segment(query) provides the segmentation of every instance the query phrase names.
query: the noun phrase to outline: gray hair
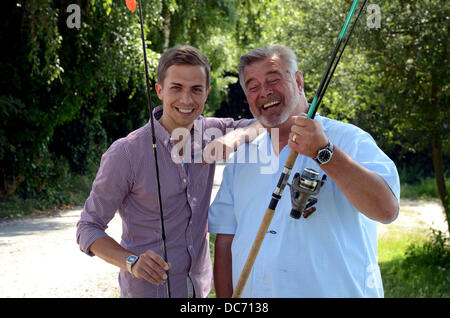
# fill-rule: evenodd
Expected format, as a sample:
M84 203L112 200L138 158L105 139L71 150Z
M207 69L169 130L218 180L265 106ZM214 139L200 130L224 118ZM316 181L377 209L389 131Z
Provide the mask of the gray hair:
M298 70L297 63L297 57L295 53L289 48L285 46L281 45L274 45L270 46L266 46L259 48L251 50L241 57L238 66L240 83L245 93L244 72L245 68L255 62L260 61L272 56L276 55L282 59L286 64L289 72L293 77Z

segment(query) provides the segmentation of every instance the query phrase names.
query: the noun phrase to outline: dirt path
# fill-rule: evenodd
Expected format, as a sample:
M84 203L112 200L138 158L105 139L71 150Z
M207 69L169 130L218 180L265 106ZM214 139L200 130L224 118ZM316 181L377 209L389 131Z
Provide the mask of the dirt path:
M0 286L0 297L105 297L118 297L119 293L117 278L118 269L96 257L89 257L80 251L75 239L76 223L81 212L80 208L57 213L57 215L32 217L0 221L0 267L1 271ZM379 235L382 235L394 227L401 227L407 229L414 227L419 227L425 229L432 227L446 231L446 225L442 208L438 201L427 202L423 201L402 200L399 218L392 224L379 226ZM120 242L121 225L120 218L117 214L110 224L107 233ZM215 196L218 180L213 190L213 197Z
M90 257L80 251L76 241L76 224L80 217L81 207L48 216L29 217L7 220L0 220L0 298L9 297L119 297L118 278L118 268L105 262L97 257ZM120 216L116 215L110 223L106 232L116 240L120 242L121 228ZM214 184L212 198L214 198L221 181L221 177L224 166L218 164Z
M76 225L82 209L74 209L51 216L24 218L5 221L0 221L0 266L1 270L0 289L0 297L114 297L119 295L117 277L118 269L96 257L90 257L80 251L75 239ZM107 231L114 238L119 239L121 230L120 218L116 216L111 223Z
M383 235L391 229L400 229L403 231L412 230L427 231L431 228L441 231L449 236L447 223L442 205L439 200L425 201L421 200L401 199L400 213L397 219L393 223L385 225L381 224L378 227L378 231L379 237Z

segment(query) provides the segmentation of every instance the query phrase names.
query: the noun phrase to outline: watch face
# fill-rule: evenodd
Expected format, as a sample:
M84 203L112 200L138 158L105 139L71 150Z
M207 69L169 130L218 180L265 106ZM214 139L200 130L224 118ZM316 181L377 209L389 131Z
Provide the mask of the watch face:
M132 255L128 257L127 262L130 263L134 263L138 258L137 256L133 255Z
M331 154L329 150L327 149L322 149L318 154L317 160L321 162L321 163L325 163L329 161L331 157Z

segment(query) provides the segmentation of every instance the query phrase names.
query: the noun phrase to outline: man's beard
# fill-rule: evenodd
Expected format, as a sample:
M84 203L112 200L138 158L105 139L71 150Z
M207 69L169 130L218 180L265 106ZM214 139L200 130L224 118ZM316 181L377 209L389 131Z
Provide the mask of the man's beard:
M250 110L253 115L263 126L272 128L282 124L289 119L293 112L295 108L295 104L292 100L290 104L291 105L289 105L282 109L281 113L278 118L272 120L267 118L262 114L261 113L257 115L250 109Z

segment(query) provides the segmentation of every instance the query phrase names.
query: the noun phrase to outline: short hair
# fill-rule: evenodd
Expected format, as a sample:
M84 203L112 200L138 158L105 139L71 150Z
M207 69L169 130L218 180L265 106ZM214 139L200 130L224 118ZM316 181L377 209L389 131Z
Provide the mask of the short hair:
M251 50L241 57L238 66L240 83L245 93L244 72L245 68L255 62L260 61L275 55L279 56L286 64L289 72L293 77L298 70L297 63L297 57L295 53L289 48L285 46L281 45L274 45L270 46L266 46L259 48Z
M173 65L181 64L194 65L198 65L203 66L206 74L206 87L209 88L210 82L210 74L211 70L210 63L207 57L197 49L191 46L187 45L177 45L171 48L170 48L164 52L160 58L157 70L157 82L162 85L164 81L168 68Z

